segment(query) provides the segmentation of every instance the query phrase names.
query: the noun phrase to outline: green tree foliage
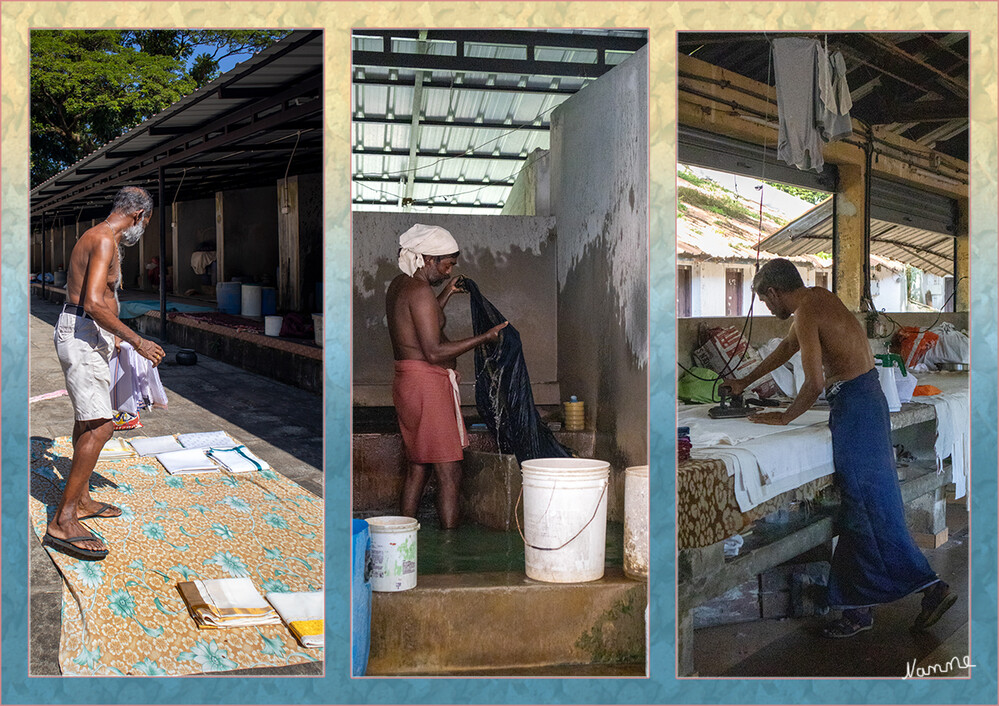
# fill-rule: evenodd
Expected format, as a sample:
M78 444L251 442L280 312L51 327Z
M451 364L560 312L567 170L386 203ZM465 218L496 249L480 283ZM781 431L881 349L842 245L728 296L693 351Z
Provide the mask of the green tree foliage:
M776 189L794 196L811 204L817 204L829 197L829 194L819 191L814 191L800 187L768 181L766 184Z
M31 32L30 84L31 88L31 185L36 186L218 76L220 61L232 55L255 53L280 38L288 32L256 31L158 30L125 31L115 30L36 30Z

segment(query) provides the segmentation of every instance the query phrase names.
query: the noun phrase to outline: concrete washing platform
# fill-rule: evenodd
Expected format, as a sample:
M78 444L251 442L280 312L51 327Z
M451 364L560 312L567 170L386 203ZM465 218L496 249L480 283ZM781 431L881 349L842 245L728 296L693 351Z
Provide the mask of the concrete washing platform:
M502 675L612 674L622 676L645 675L645 611L647 603L647 583L627 579L620 568L608 568L603 579L590 583L551 584L534 581L517 572L419 576L418 587L399 593L373 593L370 657L367 676L453 675L479 673Z

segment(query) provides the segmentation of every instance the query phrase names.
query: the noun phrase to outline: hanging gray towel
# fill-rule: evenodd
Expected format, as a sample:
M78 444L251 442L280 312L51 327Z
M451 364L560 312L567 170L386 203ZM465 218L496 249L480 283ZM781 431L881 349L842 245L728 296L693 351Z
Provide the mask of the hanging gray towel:
M774 39L773 46L779 125L777 158L800 169L821 172L824 164L822 149L823 143L842 139L852 134L852 123L848 114L839 113L847 102L841 98L844 90L849 98L845 77L845 63L831 63L822 45L815 39L789 37ZM822 99L826 95L829 105Z

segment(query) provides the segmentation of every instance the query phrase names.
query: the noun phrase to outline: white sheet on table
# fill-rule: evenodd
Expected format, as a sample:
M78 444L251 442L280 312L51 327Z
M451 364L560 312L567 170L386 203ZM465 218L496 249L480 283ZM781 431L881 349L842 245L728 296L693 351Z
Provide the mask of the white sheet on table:
M140 456L150 456L184 449L176 440L173 436L160 436L158 437L133 437L128 439L131 445Z
M792 429L818 425L828 425L829 409L813 409L805 412L787 426L763 425L752 422L747 418L711 419L708 415L708 410L714 405L702 404L700 405L685 405L678 408L677 421L678 426L688 426L690 430L690 437L693 448L720 445L738 445L745 441L783 432ZM769 411L765 408L757 408L764 412Z
M231 472L236 473L250 472L270 469L269 464L251 452L245 446L241 445L233 448L220 449L214 448L205 450L208 456Z
M186 449L156 455L157 459L170 474L201 472L218 472L219 468L206 454L204 450L198 449Z
M691 427L692 458L722 460L730 477L734 475L735 495L741 511L745 512L770 499L833 472L831 436L828 426L829 410L809 410L786 426L756 424L744 418L713 420L706 415L711 405L682 406L678 412L678 425Z

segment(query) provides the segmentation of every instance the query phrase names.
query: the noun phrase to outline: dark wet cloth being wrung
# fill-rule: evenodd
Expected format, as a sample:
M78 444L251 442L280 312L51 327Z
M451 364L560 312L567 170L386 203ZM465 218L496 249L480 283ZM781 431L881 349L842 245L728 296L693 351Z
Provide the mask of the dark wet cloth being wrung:
M474 353L476 404L479 414L496 439L501 453L514 453L519 462L539 458L569 457L575 454L557 441L549 428L542 420L536 409L519 333L513 325L509 324L499 332L499 341L477 347ZM464 277L462 285L470 295L471 315L474 334L479 335L508 320L481 293L474 281Z

